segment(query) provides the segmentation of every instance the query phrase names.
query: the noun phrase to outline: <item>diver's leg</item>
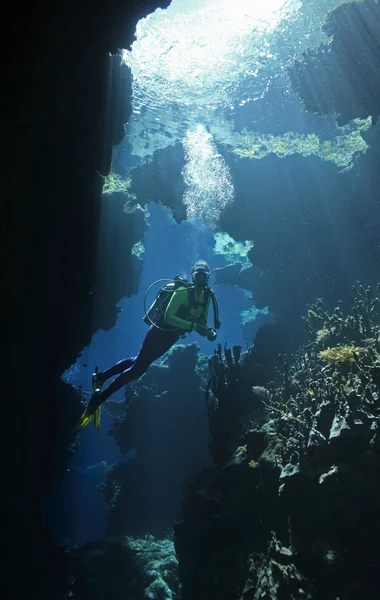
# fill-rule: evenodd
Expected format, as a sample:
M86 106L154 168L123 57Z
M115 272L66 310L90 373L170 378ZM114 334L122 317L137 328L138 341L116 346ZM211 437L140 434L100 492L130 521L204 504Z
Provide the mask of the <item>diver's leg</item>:
M110 368L98 373L97 376L98 380L101 385L108 379L113 376L118 375L131 367L136 359L136 356L131 358L127 358L120 361L114 365L110 367Z
M98 390L94 392L81 418L75 427L71 430L71 435L74 435L83 428L93 419L102 403L106 400L116 391L125 385L141 376L148 368L152 362L164 354L179 339L179 335L175 330L165 331L158 329L152 325L148 332L138 355L129 368L122 373L103 391Z
M103 402L115 392L132 381L142 376L153 362L163 355L166 351L170 349L179 338L178 332L173 330L163 331L152 325L147 333L142 346L138 355L134 360L132 365L119 375L105 390L101 392L101 402Z

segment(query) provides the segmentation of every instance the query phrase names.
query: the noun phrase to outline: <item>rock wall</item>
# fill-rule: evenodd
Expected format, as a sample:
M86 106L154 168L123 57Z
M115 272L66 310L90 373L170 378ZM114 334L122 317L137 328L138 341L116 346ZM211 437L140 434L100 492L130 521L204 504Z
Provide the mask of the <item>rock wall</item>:
M131 44L137 20L159 6L166 7L170 2L125 2L121 0L82 2L68 0L62 4L51 2L32 3L22 2L8 7L7 18L3 19L2 110L3 183L2 188L2 283L6 290L3 313L5 317L4 338L5 349L2 454L4 458L2 512L9 533L3 541L7 556L3 583L8 597L25 598L25 584L31 597L55 599L63 578L56 550L42 524L40 509L41 497L62 466L62 442L67 421L60 421L62 405L70 410L70 399L60 388L59 377L64 369L74 362L78 353L90 340L93 332L92 309L98 243L101 178L110 168L110 147L121 140L123 122L129 110L116 93L123 77L121 70L109 54ZM107 102L107 92L114 93L115 102Z
M182 484L192 472L211 462L207 447L208 432L206 407L203 392L206 385L207 365L203 357L198 358L198 345L194 343L185 346L178 344L168 353L165 366L152 365L142 379L127 388L127 405L109 401L104 410L115 411L128 409L115 422L111 432L123 454L133 447L136 451L136 457L123 464L113 466L106 473L106 480L102 488L103 499L110 507L108 523L108 536L127 534L138 536L143 536L149 533L162 538L173 526L180 501Z
M367 152L349 172L339 173L336 168L317 158L288 157L283 159L271 156L255 162L245 159L232 161L231 168L236 194L235 204L223 216L221 228L237 240L254 240L254 246L248 256L254 267L243 271L234 278L234 272L218 273L218 283L233 281L251 291L258 307L267 306L287 328L289 337L299 343L296 334L300 330L297 324L308 303L313 302L316 297L323 297L327 306L332 310L339 299L352 302L352 283L359 278L366 284L372 284L376 279L380 266L380 230L375 227L380 217L379 196L380 174L377 166L380 160L380 127L374 126L368 133L367 139L370 146Z
M252 380L251 362L242 360L238 371L228 358L220 366L226 385L220 386L216 377L213 382L209 416L213 440L222 430L227 452L215 467L201 471L187 481L175 527L175 540L183 600L263 599L353 600L358 597L377 597L380 590L380 578L377 568L379 525L377 499L380 487L379 403L380 393L380 283L377 290L356 286L354 305L347 313L342 303L329 314L320 299L311 309L306 321L310 343L291 357L282 355L277 378L265 385L254 385L247 394L247 381ZM228 407L235 407L235 415L228 417Z
M345 2L329 13L323 26L323 30L331 38L328 50L320 48L306 52L302 59L290 66L289 72L293 88L298 94L307 110L319 115L338 114L338 123L343 125L356 118L367 118L370 114L376 121L380 112L380 83L378 74L380 67L380 46L379 39L380 17L380 6L376 0L365 0L361 2Z

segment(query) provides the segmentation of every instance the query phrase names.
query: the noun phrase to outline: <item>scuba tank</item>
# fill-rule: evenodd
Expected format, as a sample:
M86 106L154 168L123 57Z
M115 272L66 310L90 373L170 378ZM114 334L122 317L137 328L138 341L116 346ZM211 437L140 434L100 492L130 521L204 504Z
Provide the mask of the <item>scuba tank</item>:
M177 275L172 279L160 279L156 281L148 288L144 298L144 321L148 326L153 325L159 329L163 329L158 323L163 317L169 302L173 293L178 293L194 289L194 285L183 277ZM212 289L208 287L205 289L204 304L207 304L208 298L210 296L213 304L214 316L214 329L220 329L219 313L217 301L214 293ZM148 310L146 308L146 302L147 296L150 291L156 284L162 282L167 282L159 290L154 301ZM179 287L187 288L184 290L178 290Z
M154 282L148 289L144 298L144 322L148 325L152 324L157 326L156 324L159 319L164 316L166 309L171 297L172 293L175 293L178 289L178 287L184 287L189 288L194 286L184 278L177 275L173 280L161 279ZM153 286L162 281L168 282L160 288L153 303L147 311L146 308L146 297Z

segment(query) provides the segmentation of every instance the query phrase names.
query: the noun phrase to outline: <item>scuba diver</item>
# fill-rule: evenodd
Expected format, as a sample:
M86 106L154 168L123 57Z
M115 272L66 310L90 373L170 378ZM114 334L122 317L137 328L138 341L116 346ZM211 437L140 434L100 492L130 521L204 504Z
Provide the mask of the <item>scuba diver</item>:
M192 282L178 276L171 280L159 280L155 282L148 288L144 301L144 322L148 324L149 328L137 357L123 359L108 369L100 372L96 366L92 379L93 394L81 418L71 433L75 434L93 420L95 425L98 429L100 422L100 407L111 395L122 387L139 378L146 372L149 366L171 348L180 338L184 338L186 334L194 331L213 342L217 336L216 331L220 326L218 307L214 291L207 285L211 274L209 267L205 261L197 261L192 268ZM146 311L145 303L147 294L154 285L162 281L170 281L161 287L151 307ZM214 329L207 322L210 299L213 303L214 315ZM106 389L102 389L105 382L113 376L117 376Z

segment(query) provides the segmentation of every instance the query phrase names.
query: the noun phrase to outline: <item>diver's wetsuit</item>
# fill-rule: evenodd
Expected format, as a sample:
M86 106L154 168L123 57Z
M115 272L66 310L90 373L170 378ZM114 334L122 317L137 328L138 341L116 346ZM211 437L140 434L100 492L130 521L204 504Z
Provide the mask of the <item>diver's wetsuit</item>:
M139 353L136 357L123 359L107 370L99 374L99 378L102 383L111 377L119 375L105 390L101 392L101 401L103 402L109 398L115 392L132 381L142 376L153 362L162 356L165 352L171 348L183 333L175 330L162 331L155 326L151 325L146 335Z
M118 390L144 374L152 363L159 358L174 345L183 334L192 330L192 323L199 323L211 329L207 322L207 317L210 299L203 306L204 295L203 291L196 295L196 306L189 306L189 295L186 288L179 287L177 292L173 294L168 304L162 324L158 324L160 328L154 325L150 326L139 353L136 357L124 359L108 369L98 374L99 381L103 384L108 379L113 376L118 375L114 381L104 390L99 393L96 404L100 405Z

